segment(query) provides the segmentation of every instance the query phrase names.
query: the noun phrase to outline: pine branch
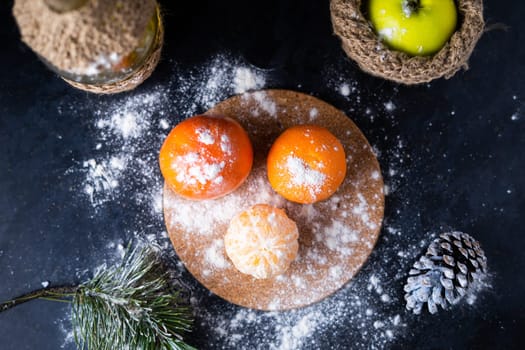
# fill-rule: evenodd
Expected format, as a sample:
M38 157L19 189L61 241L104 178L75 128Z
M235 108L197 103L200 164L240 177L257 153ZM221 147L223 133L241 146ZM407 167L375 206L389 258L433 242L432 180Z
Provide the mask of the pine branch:
M6 311L14 307L26 302L37 299L44 299L56 301L63 301L70 302L71 297L74 296L79 286L63 286L57 287L43 288L23 295L8 301L4 302L0 304L0 312Z
M41 289L0 304L0 313L30 300L41 299L70 302L72 307L72 321L75 341L79 349L100 350L125 349L130 350L194 350L194 348L185 343L182 337L183 333L191 330L192 314L190 306L184 302L185 298L170 283L169 275L155 251L147 245L127 252L121 264L99 270L92 279L78 286L53 287Z
M182 341L182 334L191 328L192 319L190 306L185 305L179 292L169 286L169 277L152 248L145 247L131 251L124 259L121 265L99 271L94 278L80 286L72 304L73 323L76 343L80 349L110 350L114 349L175 350L183 350L194 349Z

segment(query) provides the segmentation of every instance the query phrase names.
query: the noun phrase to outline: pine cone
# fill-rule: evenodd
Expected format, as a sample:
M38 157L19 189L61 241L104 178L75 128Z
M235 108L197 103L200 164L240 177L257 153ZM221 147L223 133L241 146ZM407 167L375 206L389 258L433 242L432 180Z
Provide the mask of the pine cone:
M428 311L432 314L436 313L439 305L444 309L459 302L464 296L475 291L482 285L486 275L487 266L485 255L478 242L469 235L461 232L443 233L431 243L426 252L419 260L415 262L404 287L406 304L406 308L419 315L425 302L428 306Z

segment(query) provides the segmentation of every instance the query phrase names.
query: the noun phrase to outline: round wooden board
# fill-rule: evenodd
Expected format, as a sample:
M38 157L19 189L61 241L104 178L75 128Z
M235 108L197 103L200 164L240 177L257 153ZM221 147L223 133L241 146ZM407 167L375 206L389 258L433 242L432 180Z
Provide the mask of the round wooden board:
M248 132L254 147L254 164L250 176L242 186L231 194L215 200L191 201L182 198L164 186L164 216L169 235L177 254L194 277L215 294L235 304L261 310L284 310L310 305L334 293L350 280L364 263L373 249L380 231L384 209L383 180L378 162L367 140L355 124L343 113L332 106L312 96L285 90L265 90L235 96L216 105L206 114L222 114L238 120ZM323 202L307 205L289 202L273 191L266 178L266 156L273 142L286 128L299 124L316 124L327 128L343 143L347 157L347 175L342 185L334 195ZM266 203L285 209L290 218L296 221L300 232L298 257L284 274L271 279L259 280L239 272L227 257L224 249L223 238L231 218L239 212L257 203Z

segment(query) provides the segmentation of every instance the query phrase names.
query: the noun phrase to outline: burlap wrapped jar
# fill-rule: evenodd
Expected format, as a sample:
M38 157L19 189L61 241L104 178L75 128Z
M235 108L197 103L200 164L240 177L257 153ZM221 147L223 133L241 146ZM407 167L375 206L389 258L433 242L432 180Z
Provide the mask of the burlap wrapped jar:
M331 0L330 6L333 28L335 33L341 40L343 49L350 58L357 62L361 69L373 75L405 84L415 84L427 82L442 77L449 78L462 68L467 69L469 58L484 29L483 10L482 0L457 0L458 14L458 28L441 50L431 56L411 56L405 53L389 49L386 45L382 43L366 17L362 13L361 0Z
M66 81L79 89L97 93L115 93L133 89L150 76L159 61L163 40L163 27L158 6L155 0L85 0L80 7L61 12L52 5L59 0L15 0L13 12L21 32L22 40L46 63ZM141 58L132 62L130 57L137 58Z

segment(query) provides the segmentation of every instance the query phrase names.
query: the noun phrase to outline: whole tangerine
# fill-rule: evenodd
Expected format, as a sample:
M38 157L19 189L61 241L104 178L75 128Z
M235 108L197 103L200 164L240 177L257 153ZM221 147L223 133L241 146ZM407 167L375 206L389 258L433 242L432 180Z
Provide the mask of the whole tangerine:
M267 160L267 172L269 181L274 190L285 198L291 201L304 204L313 203L327 199L339 188L346 175L346 160L344 148L340 141L326 128L315 125L299 125L288 128L276 139L269 152Z
M224 239L226 252L236 268L241 272L259 279L270 278L285 272L297 255L299 246L298 239L299 235L296 223L287 216L284 210L265 204L257 204L235 216L231 221Z
M220 197L232 192L244 182L250 173L253 161L253 150L248 134L238 122L231 118L223 116L199 115L185 120L175 126L166 138L160 150L159 160L161 172L168 186L178 194L188 199L197 200L212 199Z

